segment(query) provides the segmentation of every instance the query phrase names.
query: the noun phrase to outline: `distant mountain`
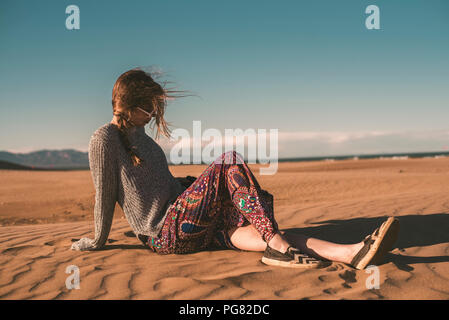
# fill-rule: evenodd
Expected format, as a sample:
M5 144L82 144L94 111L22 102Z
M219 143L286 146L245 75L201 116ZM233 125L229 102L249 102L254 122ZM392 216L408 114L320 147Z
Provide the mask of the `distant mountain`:
M2 166L20 165L33 168L60 169L89 169L88 154L87 152L81 152L73 149L55 150L49 150L45 149L28 153L13 153L5 151L0 151L0 160L5 161L10 164L2 164ZM27 169L26 167L21 169Z
M34 170L30 167L21 165L5 161L0 160L0 169L18 170Z

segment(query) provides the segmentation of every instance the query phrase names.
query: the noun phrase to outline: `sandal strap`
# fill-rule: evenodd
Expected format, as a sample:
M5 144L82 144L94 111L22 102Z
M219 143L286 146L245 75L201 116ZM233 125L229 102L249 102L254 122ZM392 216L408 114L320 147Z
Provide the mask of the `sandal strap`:
M377 240L380 228L376 228L373 233L370 234L365 237L363 241L364 245L361 249L355 256L351 262L350 264L354 266L355 265L357 264L360 259L366 255L373 244L373 243Z

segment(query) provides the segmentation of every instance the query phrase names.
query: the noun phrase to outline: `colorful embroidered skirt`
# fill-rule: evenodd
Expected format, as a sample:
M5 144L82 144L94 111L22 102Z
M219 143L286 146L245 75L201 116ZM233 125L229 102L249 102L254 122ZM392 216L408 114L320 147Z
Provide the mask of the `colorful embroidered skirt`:
M273 196L266 191L261 189L255 177L239 153L233 151L224 153L206 168L202 173L175 201L169 208L167 217L158 238L149 237L147 243L152 250L160 254L175 253L179 254L196 252L204 250L229 248L239 250L231 244L227 231L233 228L252 224L260 234L263 240L267 243L279 229L273 215Z

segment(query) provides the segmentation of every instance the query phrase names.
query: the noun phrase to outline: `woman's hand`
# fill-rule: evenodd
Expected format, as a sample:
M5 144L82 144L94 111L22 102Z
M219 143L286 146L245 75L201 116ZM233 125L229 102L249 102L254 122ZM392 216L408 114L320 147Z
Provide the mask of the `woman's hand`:
M73 243L71 247L71 250L82 251L92 250L96 249L94 245L94 240L87 238L81 238L81 239Z

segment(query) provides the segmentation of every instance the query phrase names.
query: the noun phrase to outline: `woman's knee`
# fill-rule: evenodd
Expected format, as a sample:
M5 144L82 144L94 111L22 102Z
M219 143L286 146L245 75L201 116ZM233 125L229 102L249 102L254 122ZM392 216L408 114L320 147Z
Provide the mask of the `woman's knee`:
M226 164L243 164L244 162L243 156L238 152L234 150L230 150L232 151L227 151L221 154L215 161L215 163Z

